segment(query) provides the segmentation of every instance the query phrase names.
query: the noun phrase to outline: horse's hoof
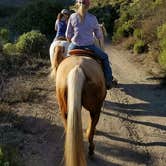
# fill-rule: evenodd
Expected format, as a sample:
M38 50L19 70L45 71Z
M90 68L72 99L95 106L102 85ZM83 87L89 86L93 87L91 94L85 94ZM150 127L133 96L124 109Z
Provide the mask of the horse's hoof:
M92 159L94 155L94 151L89 151L88 154L90 159Z
M94 143L91 143L89 147L89 154L88 152L89 156L92 156L94 153L95 146Z

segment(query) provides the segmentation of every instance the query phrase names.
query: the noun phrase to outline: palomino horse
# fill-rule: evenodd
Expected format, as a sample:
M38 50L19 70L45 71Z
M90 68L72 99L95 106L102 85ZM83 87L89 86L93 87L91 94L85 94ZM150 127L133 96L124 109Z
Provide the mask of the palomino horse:
M61 115L66 133L65 144L65 160L66 166L86 166L86 162L83 147L83 137L82 130L81 111L82 107L88 110L90 114L90 119L89 126L87 129L86 134L88 138L89 144L89 155L92 155L94 152L94 143L93 141L96 124L98 123L102 105L106 95L106 89L104 76L101 65L95 60L89 57L85 56L74 55L64 58L64 50L63 46L56 46L54 50L54 54L55 60L54 66L51 67L56 70L56 74L54 76L56 83L56 95ZM87 121L82 122L87 124Z

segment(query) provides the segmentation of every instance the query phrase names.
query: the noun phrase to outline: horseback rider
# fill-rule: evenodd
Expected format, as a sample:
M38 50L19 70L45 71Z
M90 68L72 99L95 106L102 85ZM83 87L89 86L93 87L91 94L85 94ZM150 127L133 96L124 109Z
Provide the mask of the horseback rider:
M57 19L55 23L55 27L56 35L55 40L66 40L65 34L67 26L68 19L70 15L70 11L67 9L62 9L62 11L58 14Z
M69 18L66 32L66 36L67 40L71 42L68 48L68 51L75 49L87 49L95 51L93 56L101 60L103 64L103 69L106 81L106 88L109 89L116 85L116 82L113 81L112 70L109 64L109 61L108 56L103 50L96 46L95 45L94 43L93 32L99 41L100 40L102 39L102 35L96 16L95 16L88 12L88 11L90 4L90 0L76 0L76 5L77 9L76 13L73 13Z

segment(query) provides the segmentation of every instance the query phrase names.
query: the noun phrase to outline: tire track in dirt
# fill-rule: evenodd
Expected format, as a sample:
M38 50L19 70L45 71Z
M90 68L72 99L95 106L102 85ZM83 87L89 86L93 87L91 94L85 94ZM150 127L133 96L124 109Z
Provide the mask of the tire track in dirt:
M165 131L166 128L165 123L166 109L165 104L166 90L159 87L157 81L148 79L151 77L142 67L141 69L139 64L133 62L133 55L128 52L116 47L111 47L107 45L105 50L109 53L112 64L114 76L119 80L120 85L120 89L114 89L110 91L110 98L108 99L110 102L107 107L110 109L112 117L113 115L120 119L120 123L116 125L117 129L121 127L118 126L125 126L125 130L121 132L121 137L124 135L128 135L128 137L123 137L122 142L129 142L129 146L133 149L137 150L137 152L142 152L143 155L140 159L141 163L124 162L123 166L124 165L155 165L166 165L166 160L162 157L166 155L165 154L166 147L165 149L166 142ZM157 138L151 137L153 134ZM140 157L138 156L142 154L136 154L138 158ZM112 122L116 124L116 121ZM137 161L136 157L134 161ZM129 134L124 134L126 132Z

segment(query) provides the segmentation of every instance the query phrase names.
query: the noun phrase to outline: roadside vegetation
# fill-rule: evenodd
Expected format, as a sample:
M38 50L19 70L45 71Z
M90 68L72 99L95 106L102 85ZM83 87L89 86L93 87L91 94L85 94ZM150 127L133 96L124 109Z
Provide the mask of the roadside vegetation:
M155 63L160 65L161 72L158 76L158 78L160 74L166 73L166 9L165 11L166 5L166 0L116 0L118 1L110 0L103 0L102 2L99 0L92 0L93 3L92 12L99 17L98 19L104 22L112 40L114 44L121 44L124 48L129 50L143 59L144 63L148 66Z
M2 103L0 107L0 114L8 109L8 107L14 103L29 101L36 97L33 88L34 87L21 88L21 85L17 82L15 88L6 90L4 82L9 82L10 78L19 76L20 77L27 75L33 75L44 66L49 66L49 59L48 50L50 43L55 35L54 28L54 23L57 15L65 5L72 4L72 1L56 2L51 0L47 1L43 0L35 0L22 7L18 6L1 5L0 9L0 86L1 93L0 94L0 102ZM114 44L121 44L126 49L130 50L134 55L143 56L146 64L148 64L152 61L160 65L162 73L166 73L166 1L164 0L107 0L92 0L92 6L90 11L96 15L100 23L104 23L110 38ZM13 146L8 147L7 145L0 142L0 166L8 166L6 165L17 166L21 162L18 156L19 154L18 149Z

